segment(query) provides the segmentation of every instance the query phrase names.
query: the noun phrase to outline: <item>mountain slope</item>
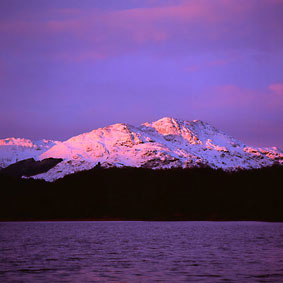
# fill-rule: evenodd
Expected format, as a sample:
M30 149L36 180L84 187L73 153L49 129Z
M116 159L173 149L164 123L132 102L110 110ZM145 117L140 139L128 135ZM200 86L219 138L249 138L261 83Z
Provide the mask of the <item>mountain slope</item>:
M0 168L4 168L10 165L19 161L31 158L38 160L39 156L44 152L53 146L59 143L58 141L48 140L45 139L37 141L33 141L28 139L20 138L7 138L5 139L0 139Z
M151 123L145 123L137 127L126 124L116 124L103 128L98 129L73 137L66 141L55 145L40 155L38 159L53 158L63 158L64 160L46 173L35 176L35 178L42 178L51 181L77 171L90 169L99 163L104 167L115 167L129 166L136 167L159 168L208 166L214 168L221 168L225 170L247 169L264 167L273 165L275 163L282 163L283 157L283 152L276 148L256 148L248 146L218 130L209 124L198 120L187 121L166 117Z
M283 152L276 148L254 148L244 144L207 123L198 120L188 121L166 117L154 122L147 122L139 126L134 126L126 124L115 124L73 137L63 142L43 140L38 142L22 139L11 139L0 140L0 166L5 167L20 160L31 158L38 160L43 160L47 158L60 158L64 160L46 173L35 175L34 178L44 179L48 181L52 181L78 171L91 169L98 164L104 167L122 167L126 166L151 168L155 169L162 168L183 167L181 168L208 166L212 168L221 168L225 170L250 169L270 166L276 163L283 164Z
M62 161L62 159L57 159L51 158L45 159L41 161L36 161L32 158L22 160L12 164L0 170L0 174L4 175L17 177L28 176L32 176L38 174L44 173L48 171Z

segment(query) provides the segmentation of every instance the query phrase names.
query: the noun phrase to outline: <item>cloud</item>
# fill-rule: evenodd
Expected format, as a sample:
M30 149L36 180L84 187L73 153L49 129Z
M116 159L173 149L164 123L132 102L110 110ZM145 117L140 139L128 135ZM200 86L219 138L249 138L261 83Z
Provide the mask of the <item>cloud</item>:
M259 112L280 111L277 113L282 113L283 103L283 83L278 83L276 84L270 84L267 88L260 90L248 88L244 88L237 85L222 85L211 87L206 88L195 98L193 102L193 106L199 109L226 109L249 110L255 112ZM280 116L283 118L282 114L278 116Z
M70 63L77 63L89 61L94 61L101 60L109 56L100 52L96 52L95 50L92 51L87 51L71 52L67 52L55 53L57 54L52 57L56 59L57 60L61 60Z
M23 13L16 18L5 18L0 23L0 33L5 34L8 42L14 38L13 45L17 45L16 41L29 39L31 43L42 41L48 48L55 39L57 45L68 44L66 52L72 54L76 57L89 57L85 54L94 52L98 54L103 54L104 58L117 55L141 51L151 52L160 56L181 56L204 52L215 52L224 51L228 53L232 50L239 49L270 51L274 52L280 50L283 43L283 38L281 34L283 27L282 15L280 11L283 7L282 1L260 1L252 0L248 1L240 0L192 0L188 1L177 1L153 2L148 6L120 10L116 9L100 9L90 5L88 9L84 6L73 8L64 7L55 9L37 10L34 14L31 7L30 13ZM214 62L209 62L207 67L226 65L225 58ZM203 67L188 66L188 70L196 70Z
M222 85L220 86L212 87L209 92L211 93L209 99L208 97L209 103L209 107L221 107L236 108L234 107L243 108L248 107L254 102L257 95L257 93L253 90L241 88L239 86L235 85Z
M269 88L273 94L280 96L282 96L281 99L283 99L283 83L275 83L270 85L269 84Z
M194 72L199 71L206 70L210 68L217 67L221 67L229 64L241 58L242 56L234 54L232 55L212 60L209 60L201 62L196 64L192 64L184 68L185 71L188 72Z
M187 103L190 108L190 113L213 124L231 135L252 145L259 146L278 146L282 148L282 137L281 131L283 120L283 102L282 95L276 95L281 92L283 83L276 83L268 86L262 89L248 88L233 84L229 85L220 85L212 87L206 87L192 99L188 99Z

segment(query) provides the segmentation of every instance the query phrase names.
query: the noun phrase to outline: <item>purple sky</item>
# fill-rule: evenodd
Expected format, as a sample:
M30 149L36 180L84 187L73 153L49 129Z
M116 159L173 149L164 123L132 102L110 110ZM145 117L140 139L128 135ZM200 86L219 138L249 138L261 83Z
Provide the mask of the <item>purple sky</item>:
M277 146L283 149L283 0L277 0L144 0L83 0L62 0L58 1L42 0L0 0L0 138L16 136L34 139L49 138L63 140L75 135L114 123L125 122L136 125L168 116L189 120L199 119L207 122L250 145L259 146Z

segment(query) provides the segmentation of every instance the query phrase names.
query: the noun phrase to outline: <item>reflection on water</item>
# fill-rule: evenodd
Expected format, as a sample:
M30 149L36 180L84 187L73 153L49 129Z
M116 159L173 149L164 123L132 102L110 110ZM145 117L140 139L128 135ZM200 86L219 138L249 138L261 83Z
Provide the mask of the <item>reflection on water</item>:
M159 281L178 282L182 281L203 282L283 282L283 223L239 222L18 222L0 223L0 282L88 282L99 281L140 282Z

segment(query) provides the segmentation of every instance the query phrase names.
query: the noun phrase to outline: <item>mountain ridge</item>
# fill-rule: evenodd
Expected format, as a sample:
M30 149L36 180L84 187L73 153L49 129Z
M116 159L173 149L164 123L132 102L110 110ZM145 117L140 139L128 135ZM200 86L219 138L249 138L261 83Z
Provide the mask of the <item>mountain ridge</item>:
M283 152L275 147L267 148L251 147L217 129L213 126L200 120L189 121L170 117L165 117L153 122L146 122L137 127L123 122L96 129L70 138L63 142L46 140L35 143L29 140L24 141L25 146L14 140L10 145L14 149L11 154L10 163L21 158L21 152L26 157L41 160L48 158L60 158L64 160L45 173L33 176L34 178L52 181L78 171L91 169L99 163L103 167L142 167L155 169L180 167L185 168L206 166L216 169L220 168L226 170L250 169L271 166L276 163L283 164ZM3 164L3 147L10 146L6 138L6 144L0 142L0 165Z

